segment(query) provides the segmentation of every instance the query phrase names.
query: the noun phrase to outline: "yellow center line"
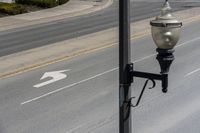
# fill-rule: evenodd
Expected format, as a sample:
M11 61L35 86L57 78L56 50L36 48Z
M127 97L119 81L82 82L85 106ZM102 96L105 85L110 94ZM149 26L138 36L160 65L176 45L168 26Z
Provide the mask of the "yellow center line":
M23 73L27 72L44 67L45 67L49 65L57 63L71 59L75 57L77 57L84 54L88 54L101 50L114 46L119 43L117 42L113 42L111 43L107 43L102 46L97 47L89 49L85 49L78 51L71 55L67 56L59 57L56 59L55 59L45 62L37 64L34 64L26 67L22 67L18 69L16 69L12 71L4 73L0 73L0 79L9 78L15 76L19 74L23 74ZM150 30L146 30L146 31L138 33L139 34L133 35L131 36L131 40L138 39L140 39L146 36L150 35ZM200 19L200 16L195 16L187 19L185 19L185 23L183 24L188 24L192 22L196 21Z

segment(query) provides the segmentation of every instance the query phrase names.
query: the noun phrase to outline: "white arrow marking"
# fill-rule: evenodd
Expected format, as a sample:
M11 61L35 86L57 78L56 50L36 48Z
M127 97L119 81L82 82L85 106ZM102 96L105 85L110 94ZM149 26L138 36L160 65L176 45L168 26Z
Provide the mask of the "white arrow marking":
M44 73L44 74L41 78L40 80L42 80L49 77L52 77L52 79L47 81L33 86L33 87L38 88L42 87L46 85L50 84L63 79L67 78L67 75L62 72L71 71L69 70L61 70L59 71L48 72Z

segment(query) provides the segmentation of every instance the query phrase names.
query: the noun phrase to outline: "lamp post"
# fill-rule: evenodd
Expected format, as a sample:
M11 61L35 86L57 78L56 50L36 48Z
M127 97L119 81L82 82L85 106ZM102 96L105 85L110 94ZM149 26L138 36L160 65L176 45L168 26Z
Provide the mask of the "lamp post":
M160 15L155 18L157 19L150 21L151 27L152 37L157 47L156 51L158 52L157 57L161 70L160 74L148 73L147 72L135 71L133 68L134 64L130 62L130 6L130 0L119 0L119 133L133 133L131 127L131 107L135 107L138 106L142 97L148 82L148 81L152 81L153 85L150 89L154 88L156 84L155 80L158 80L162 82L162 89L163 93L167 93L168 83L168 74L170 66L174 58L173 51L174 53L174 47L177 43L179 39L181 30L182 22L180 22L174 17L170 14L171 9L168 0L166 0ZM131 97L131 89L130 87L133 82L133 77L143 78L147 79L142 90L140 95L135 106L131 102L132 98Z
M131 98L131 91L130 87L131 83L128 75L129 75L128 63L129 65L130 63L130 16L130 0L119 0L119 44L119 68L119 112L119 121L120 133L131 133L131 118L130 109L126 107L128 104L124 102L127 101Z

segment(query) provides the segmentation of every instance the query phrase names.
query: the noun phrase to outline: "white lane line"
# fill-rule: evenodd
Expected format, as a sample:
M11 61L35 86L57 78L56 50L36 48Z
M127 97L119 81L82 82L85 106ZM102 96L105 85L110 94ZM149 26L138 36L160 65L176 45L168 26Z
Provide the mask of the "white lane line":
M200 40L200 37L196 37L198 38L195 38L189 41L185 42L178 46L176 47L178 47L188 44L192 42L194 42L198 40ZM200 68L197 69L186 74L184 77L187 77L192 75L200 71Z
M61 91L63 90L74 86L85 82L95 78L99 77L103 75L114 71L120 69L117 67L112 69L111 69L102 73L98 74L94 76L80 81L66 86L56 90L50 92L34 98L21 103L21 105L22 105L35 101L48 96ZM196 41L200 39L200 37L193 39L189 41L187 41L183 43L182 43L175 47L180 47L190 43L194 41ZM157 54L152 54L148 56L146 56L133 62L134 63L136 63L152 57L156 55Z
M108 73L115 71L119 69L119 67L116 67L114 68L104 72L91 77L80 81L66 86L50 92L34 98L21 103L21 105L22 105L35 101L48 96L61 91L68 88L72 87L85 82L90 80L101 76ZM150 55L145 57L137 60L132 63L134 63L139 62L143 60L147 59L157 54L152 54Z
M200 37L196 37L198 38L195 38L191 40L187 41L176 46L177 49L178 47L186 45L192 42L194 42L198 40L200 40Z
M152 57L158 54L151 54L151 55L143 57L144 58L139 59L134 61L133 63L136 63L144 60Z
M191 40L187 41L176 46L174 47L177 48L183 46L195 41L200 40L200 37L196 38L195 38ZM156 53L154 54L150 54L152 55L146 56L144 57L135 61L134 62L134 63L139 62L146 59L150 58L158 54Z
M176 46L174 47L177 48L183 46L195 41L200 40L200 37L196 38L195 38L191 40L187 41ZM158 54L156 53L154 54L152 54L148 56L146 56L133 62L134 63L139 62L146 59L150 58Z
M29 103L33 101L35 101L42 98L53 94L59 92L63 90L77 85L93 79L99 77L103 75L114 71L118 69L118 67L116 68L114 68L104 72L91 77L80 81L66 86L50 92L34 98L26 101L20 104L23 105Z
M86 125L79 125L65 132L68 133L72 133L76 130L81 128L85 126Z
M200 71L200 68L197 69L191 72L186 74L184 77L187 77L192 75Z

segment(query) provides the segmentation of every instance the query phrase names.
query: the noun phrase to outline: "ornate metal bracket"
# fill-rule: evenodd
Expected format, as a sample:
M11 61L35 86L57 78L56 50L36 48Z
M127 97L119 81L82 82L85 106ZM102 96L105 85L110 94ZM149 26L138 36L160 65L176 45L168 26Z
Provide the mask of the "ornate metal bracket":
M133 70L133 63L132 63L128 65L129 71L129 78L130 84L133 83L133 79L134 77L143 78L150 79L151 81L158 80L162 82L162 92L165 93L169 90L167 90L168 86L168 74L166 73L157 74L144 72L136 71Z
M131 107L137 107L139 104L143 95L149 81L152 81L153 85L152 87L149 87L149 89L153 89L156 85L156 82L155 81L151 79L147 79L144 85L139 97L136 103L136 105L133 105L131 101L133 98L136 98L134 97L133 96L130 100Z
M129 100L129 101L124 102L128 105L126 106L128 111L130 111L126 114L129 114L124 118L127 119L129 117L131 109L129 108L133 107L137 107L139 104L143 95L149 81L152 81L153 84L151 88L150 86L149 89L153 89L156 85L156 84L155 80L151 79L147 79L145 82L145 83L139 97L135 105L132 104L132 99L136 97L131 97Z
M149 81L152 81L153 85L153 86L148 89L150 89L154 88L156 85L155 79L156 80L158 80L162 82L162 92L165 93L169 90L167 90L168 86L168 74L166 73L157 74L144 72L136 71L134 71L133 67L133 63L132 63L128 65L129 73L129 82L130 84L133 83L133 78L136 77L141 78L145 78L147 79L145 83L138 99L136 103L136 105L133 105L131 101L132 101L133 98L136 98L134 97L133 97L128 101L127 102L127 106L128 108L133 107L137 107L139 104L143 95L147 85Z

